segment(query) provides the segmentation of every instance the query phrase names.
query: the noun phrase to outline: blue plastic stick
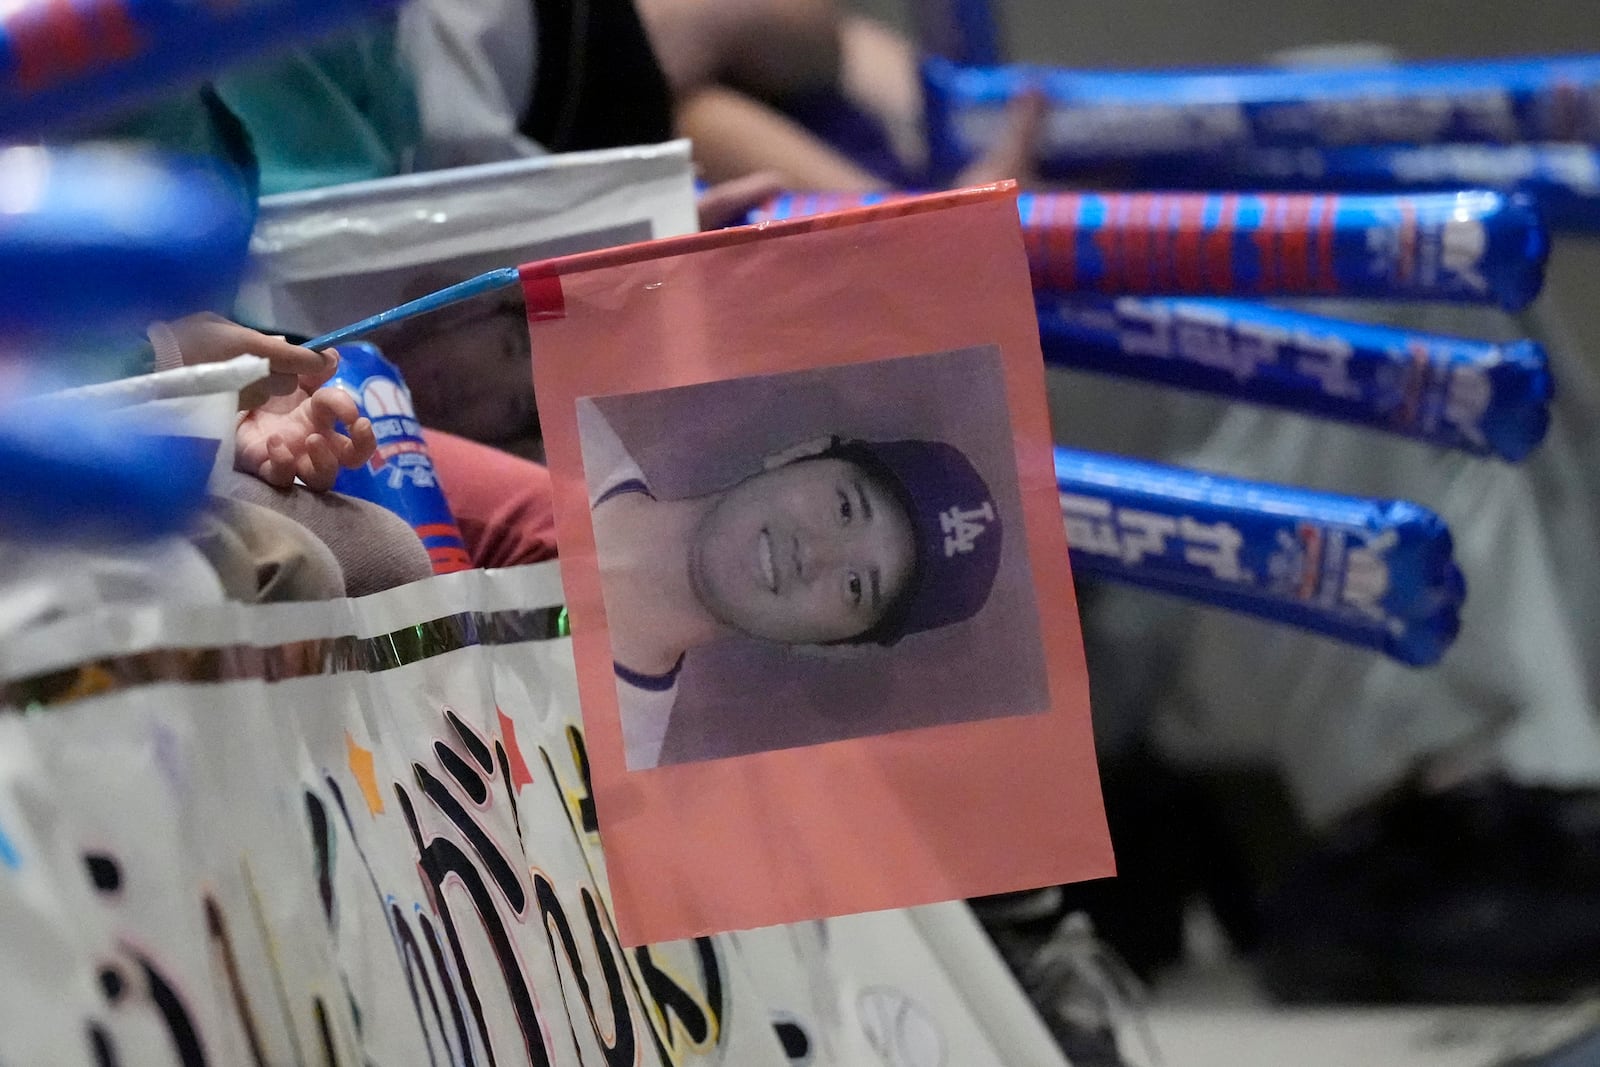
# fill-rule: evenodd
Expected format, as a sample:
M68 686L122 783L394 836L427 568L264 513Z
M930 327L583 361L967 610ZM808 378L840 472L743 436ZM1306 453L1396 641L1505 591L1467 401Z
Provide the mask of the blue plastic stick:
M341 328L307 342L307 347L319 350L358 339L381 327L409 319L476 296L519 284L519 268L509 267L488 272Z

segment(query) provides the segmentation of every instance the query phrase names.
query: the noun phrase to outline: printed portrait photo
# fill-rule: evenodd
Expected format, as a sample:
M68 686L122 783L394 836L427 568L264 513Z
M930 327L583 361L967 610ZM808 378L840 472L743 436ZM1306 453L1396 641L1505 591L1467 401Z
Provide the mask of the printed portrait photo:
M999 350L987 347L577 400L577 418L627 766L632 771L1048 710L1046 670Z

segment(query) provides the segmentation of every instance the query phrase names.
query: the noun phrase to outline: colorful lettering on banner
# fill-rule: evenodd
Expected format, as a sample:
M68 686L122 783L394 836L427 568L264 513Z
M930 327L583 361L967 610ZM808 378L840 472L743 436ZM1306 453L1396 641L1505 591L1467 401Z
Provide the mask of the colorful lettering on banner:
M28 726L19 715L0 717L0 832L7 842L0 868L0 951L7 960L25 961L27 981L12 982L0 1002L0 1059L19 1064L105 1065L114 1049L106 1018L111 1009L96 971L97 962L114 957L117 944L86 872L65 812L54 804L50 778L32 750Z
M575 914L558 884L569 880L551 871L570 868L543 858L550 870L528 863L527 835L535 823L550 822L551 804L526 808L542 794L531 794L520 747L514 764L506 735L480 733L453 706L437 712L440 727L420 758L409 760L409 782L394 774L385 789L394 802L379 818L400 824L410 844L404 856L422 877L421 898L406 908L390 889L375 901L386 915L413 1012L430 1050L437 1046L445 1063L473 1063L515 1053L533 1063L564 1062L571 1057L611 1067L638 1062L638 1031L612 930L594 888L580 880ZM357 838L357 824L336 781L328 780L345 830ZM327 827L326 810L308 793L312 827ZM370 866L366 873L377 891L381 877ZM565 1011L565 1020L551 1013L558 1002ZM523 780L521 800L513 782Z
M721 948L722 938L700 938L692 941L641 947L623 953L632 988L642 1004L652 1043L663 1064L673 1067L702 1062L726 1063L765 1062L774 1054L772 1039L782 1034L768 1031L752 1049L748 1034L728 1034L724 1025L732 999L748 999L748 987L736 994L729 988L727 953ZM604 868L589 774L589 763L582 731L575 722L559 726L559 745L551 746L568 757L563 762L542 746L538 751L555 799L559 800L572 841L581 849L583 860L594 885L596 902L605 911L608 933L615 939L609 918L609 900L603 897ZM755 1004L740 1004L740 1015L761 1009Z
M97 672L99 696L71 696L46 714L0 717L0 945L39 960L32 1000L0 1003L0 1059L7 1063L228 1065L425 1063L437 1067L523 1062L604 1067L851 1067L871 1060L879 1014L848 1023L838 1007L849 981L821 924L623 950L612 921L583 736L576 724L569 641L520 639L506 644L407 642L430 623L354 640L356 654L298 658L296 671L279 671L270 660L297 643L226 655L209 643L251 645L251 613L229 611L214 619L189 612L155 624L180 651L131 655L131 666ZM903 959L884 952L871 982L929 1002L916 983L941 982L909 948ZM961 1048L966 1020L937 1009L926 1017L941 1047ZM421 585L411 618L450 618L451 602ZM219 681L206 674L237 660L284 679ZM348 612L337 604L304 624L319 633L348 631ZM334 661L380 663L372 673L326 666Z
M442 1063L475 1063L466 999L446 955L437 927L418 906L409 915L397 899L384 893L339 784L330 777L323 786L333 805L329 807L320 791L307 790L304 795L308 828L318 858L316 876L330 933L336 940L357 1019L368 1019L361 1032L363 1048L370 1057L374 1042L389 1037L393 1020L372 1019L379 1006L389 1007L371 981L351 980L351 969L358 975L371 966L387 972L389 990L405 990L417 1030L406 1028L403 1040L426 1048L430 1063L438 1063L434 1049L443 1051ZM382 930L392 945L393 957L378 954L374 948L363 945L363 916L380 915ZM349 967L358 946L374 954L361 961L366 967ZM371 889L370 899L362 890Z
M56 880L74 880L93 894L91 922L104 925L110 936L89 964L103 998L102 1011L90 1024L96 1054L111 1062L168 1063L190 1067L250 1061L245 1037L250 1025L235 1015L226 979L205 922L189 820L182 818L184 781L178 776L188 754L169 748L170 726L154 720L147 701L120 708L114 722L103 715L96 700L28 723L30 737L55 791L53 799L73 813L72 847L57 850ZM190 887L188 893L173 898L177 886Z
M133 1005L153 1011L170 1042L173 1060L184 1067L202 1067L211 1062L187 998L176 981L159 962L130 943L124 941L117 956L103 962L97 976L110 1008L114 1010L128 1010ZM87 874L97 892L114 900L123 888L123 874L119 860L110 853L89 853L83 856ZM247 1014L240 1019L251 1041L251 1050L257 1062L261 1062L259 1039Z
M747 933L644 946L625 953L628 971L661 1064L676 1067L719 1064L759 1067L853 1067L863 1059L828 1059L828 1048L850 1046L843 1035L828 1036L829 1022L838 1014L829 1007L787 998L780 1004L772 1002L764 963L783 968L792 980L816 981L823 963L814 955L798 959L793 953L750 955ZM572 718L540 723L539 759L550 784L550 797L560 802L569 843L577 845L604 907L610 908L585 739L577 720L568 642L536 645L530 657L527 645L492 650L502 671L529 677L528 684L499 686L501 698L557 687L557 703L571 710ZM539 721L535 715L519 716L508 703L502 706L521 722ZM555 661L541 670L544 660Z
M557 956L557 939L566 970L579 989L583 1013L609 1067L626 1067L636 1062L638 1054L636 1033L621 970L618 965L608 916L604 915L595 893L585 885L579 889L585 919L595 958L599 964L609 1008L609 1022L602 1022L596 1011L596 1000L585 972L583 959L573 928L561 903L554 883L544 872L535 870L533 874L536 899L552 956ZM568 1003L568 1021L576 1019L573 1005ZM572 1035L575 1045L579 1039L575 1031Z
M428 899L442 926L458 970L464 976L472 972L456 917L445 890L453 883L467 893L483 935L488 939L529 1061L542 1067L549 1064L543 1026L503 913L508 910L515 921L527 918L528 895L523 878L495 841L466 810L451 790L424 763L411 763L417 789L453 827L455 835L428 834L423 828L414 799L398 781L393 788L424 874ZM470 752L471 765L442 740L433 744L440 764L481 809L489 807L489 790L479 771L490 775L494 769L487 746L447 708L443 711L458 743ZM486 1050L493 1047L476 985L465 982L465 994L475 1010L478 1032Z
M519 702L522 696L555 687L558 705L571 685L569 644L552 642L490 649L497 667L505 676L496 691L501 700L497 713L528 744L535 783L519 792L519 803L541 815L525 817L529 854L554 862L558 855L569 855L567 883L576 883L587 914L592 900L593 914L622 965L629 1003L637 1014L634 1039L643 1058L647 1044L663 1067L686 1067L693 1064L783 1065L775 1032L764 1025L728 1028L730 1014L749 1021L766 1018L766 1006L753 997L748 974L735 973L735 964L721 937L621 950L612 924L586 745L576 718L542 716ZM575 690L564 705L576 716Z

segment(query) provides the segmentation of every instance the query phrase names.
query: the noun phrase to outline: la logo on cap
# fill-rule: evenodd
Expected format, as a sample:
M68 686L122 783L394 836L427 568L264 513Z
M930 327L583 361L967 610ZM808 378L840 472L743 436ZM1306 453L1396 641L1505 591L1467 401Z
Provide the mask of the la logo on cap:
M980 508L964 510L957 506L940 514L941 528L945 535L944 544L944 557L949 558L958 553L968 553L974 550L978 537L986 531L995 518L991 501L985 501Z

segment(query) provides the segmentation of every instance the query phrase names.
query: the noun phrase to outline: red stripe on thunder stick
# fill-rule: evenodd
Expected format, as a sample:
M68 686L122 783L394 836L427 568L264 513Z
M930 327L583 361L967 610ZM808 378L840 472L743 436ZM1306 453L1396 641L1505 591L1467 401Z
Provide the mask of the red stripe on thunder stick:
M1021 194L1019 208L1036 290L1047 293L1097 293L1109 295L1330 296L1491 304L1517 311L1531 302L1541 289L1549 241L1543 222L1527 197L1484 190L1384 195L1184 193L1081 193ZM752 223L804 215L811 197L780 196L750 216ZM1169 240L1177 258L1177 271L1152 270L1147 259ZM828 197L830 209L880 203L900 194ZM1152 231L1178 229L1156 240Z

